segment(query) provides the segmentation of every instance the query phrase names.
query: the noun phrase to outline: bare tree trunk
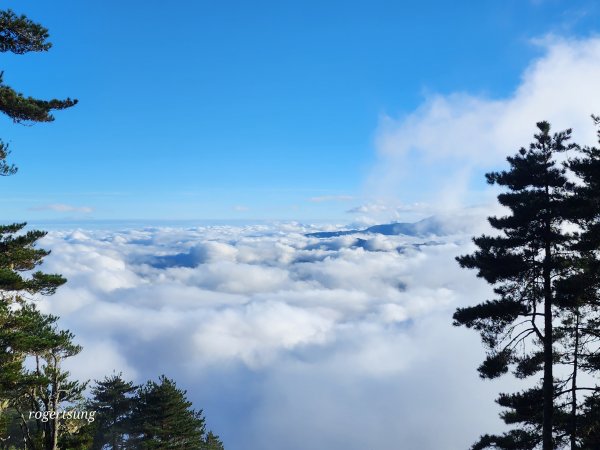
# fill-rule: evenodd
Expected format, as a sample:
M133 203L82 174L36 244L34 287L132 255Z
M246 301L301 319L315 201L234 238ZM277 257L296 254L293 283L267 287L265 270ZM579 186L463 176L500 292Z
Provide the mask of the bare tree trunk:
M577 389L577 379L579 347L579 334L580 316L579 309L576 309L575 337L574 354L571 401L571 425L570 444L571 450L577 450L577 395L576 397Z
M58 414L59 413L58 408L60 400L60 382L58 378L58 374L60 362L60 358L56 355L53 355L54 363L53 371L52 402L52 410L55 414L53 420L51 429L52 437L52 445L51 450L58 450L59 419Z
M553 331L551 271L551 228L550 217L548 217L545 226L545 247L543 267L544 299L544 369L543 386L542 390L543 394L543 416L542 439L542 446L543 450L554 450L552 430L553 431L554 395L553 378ZM548 216L550 216L550 203L549 188L547 184L546 192Z
M16 409L21 419L20 427L23 434L24 449L28 449L35 450L35 446L32 439L31 434L28 423L22 411L17 407ZM29 443L32 445L28 446L28 444Z

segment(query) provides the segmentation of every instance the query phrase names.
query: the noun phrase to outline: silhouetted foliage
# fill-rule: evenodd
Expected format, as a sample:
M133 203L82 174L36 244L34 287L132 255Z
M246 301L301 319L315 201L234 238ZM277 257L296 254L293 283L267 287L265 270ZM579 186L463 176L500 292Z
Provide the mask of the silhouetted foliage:
M553 322L554 315L562 313L556 303L556 281L567 277L573 235L564 231L563 225L570 215L567 200L571 187L564 169L555 162L557 154L577 147L570 143L571 129L551 135L548 122L538 122L538 132L528 149L521 148L517 154L507 159L510 170L485 174L488 182L503 187L507 190L498 195L498 201L511 212L505 216L488 218L490 224L498 233L494 235L483 235L472 239L478 248L473 254L457 257L460 267L478 270L477 274L493 286L497 298L472 307L459 308L454 315L454 324L478 330L488 351L487 357L478 369L482 378L494 378L506 373L512 368L515 375L520 378L529 377L543 371L543 387L510 396L503 394L497 402L511 411L503 413L503 421L520 427L501 436L484 435L473 449L490 448L534 448L541 441L544 450L554 450L553 432L555 407L555 389L553 371L555 360L554 345L556 341ZM543 414L533 411L543 405Z

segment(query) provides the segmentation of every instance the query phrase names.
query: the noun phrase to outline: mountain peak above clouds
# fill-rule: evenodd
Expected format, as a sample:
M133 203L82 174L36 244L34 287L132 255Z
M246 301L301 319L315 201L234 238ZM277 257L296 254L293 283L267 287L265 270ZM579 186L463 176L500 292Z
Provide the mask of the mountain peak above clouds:
M456 227L453 220L448 221L436 216L432 216L413 223L397 222L385 224L374 225L364 229L338 230L339 231L316 232L305 234L309 237L326 238L356 234L379 234L388 236L401 235L420 237L424 237L434 235L438 236L450 234L454 232Z

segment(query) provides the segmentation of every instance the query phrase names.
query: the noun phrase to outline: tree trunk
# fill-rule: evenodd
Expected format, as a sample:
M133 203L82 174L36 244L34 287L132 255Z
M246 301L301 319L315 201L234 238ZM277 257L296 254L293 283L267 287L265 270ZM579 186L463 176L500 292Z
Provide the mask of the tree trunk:
M60 402L60 389L61 389L59 377L60 357L52 353L51 357L53 361L50 400L49 405L50 403L49 411L54 413L54 418L48 421L49 427L49 437L47 450L58 450L59 419L58 414L59 410L58 410Z
M543 450L554 450L552 430L553 426L554 398L553 377L553 332L551 270L551 226L550 217L547 216L545 226L545 252L543 266L544 298L544 359L543 396L543 421L542 434ZM546 185L547 211L548 216L550 216L550 204L549 187Z
M576 312L575 334L574 355L572 383L571 412L571 425L570 444L571 450L577 450L577 442L576 438L577 434L577 382L578 360L579 333L580 317L579 310L577 307Z

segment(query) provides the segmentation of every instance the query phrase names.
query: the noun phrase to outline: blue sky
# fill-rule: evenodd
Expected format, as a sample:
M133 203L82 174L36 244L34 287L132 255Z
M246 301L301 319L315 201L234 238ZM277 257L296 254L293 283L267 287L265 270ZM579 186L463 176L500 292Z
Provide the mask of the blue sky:
M2 220L70 218L125 219L344 219L346 209L374 200L381 193L369 189L378 160L377 142L384 117L398 119L415 113L433 95L465 93L487 99L506 98L518 88L527 67L546 50L531 41L547 36L586 39L595 34L600 12L594 1L478 1L446 2L338 1L174 2L167 4L157 1L6 1L5 5L47 26L54 46L48 54L3 55L5 82L28 95L43 97L77 97L81 104L57 115L56 123L22 127L2 118L2 137L12 145L14 162L21 168L17 175L3 180ZM444 172L443 164L394 186L390 195L405 203L419 201L430 180ZM481 170L467 184L479 184Z

